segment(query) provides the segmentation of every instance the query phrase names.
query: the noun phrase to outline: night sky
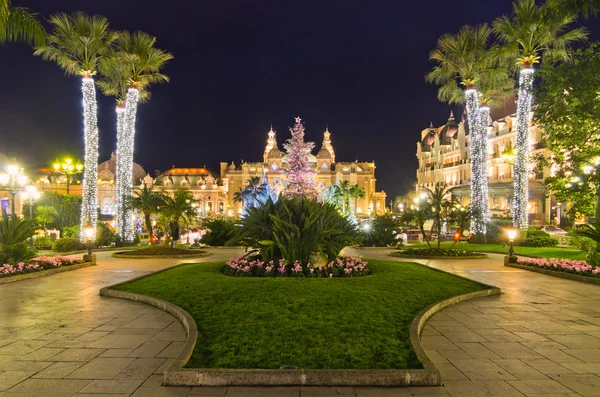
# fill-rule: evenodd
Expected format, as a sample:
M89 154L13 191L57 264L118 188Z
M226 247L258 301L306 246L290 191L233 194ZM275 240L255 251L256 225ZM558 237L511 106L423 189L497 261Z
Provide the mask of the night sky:
M433 121L436 126L445 122L451 108L436 99L436 86L425 83L424 74L432 67L427 57L441 33L458 31L461 25L488 22L512 9L509 0L489 1L475 0L377 1L329 0L293 2L285 0L231 1L172 0L168 2L145 0L13 0L13 6L25 6L45 16L58 12L82 11L106 16L114 30L142 30L158 37L158 46L175 55L164 72L172 78L171 83L152 87L152 101L140 106L138 114L135 160L154 176L154 170L178 167L206 166L218 172L220 161L261 161L270 123L276 131L280 146L289 136L288 128L298 115L306 122L306 139L321 145L323 131L328 123L338 161L366 161L376 161L378 189L387 191L389 198L411 189L417 166L415 153L420 131ZM80 79L65 76L57 65L33 57L31 49L23 45L11 44L0 49L0 152L17 158L24 167L48 166L57 155L66 154L82 159L83 149ZM105 160L116 147L114 99L99 96L100 160ZM595 40L600 39L598 18L587 23Z

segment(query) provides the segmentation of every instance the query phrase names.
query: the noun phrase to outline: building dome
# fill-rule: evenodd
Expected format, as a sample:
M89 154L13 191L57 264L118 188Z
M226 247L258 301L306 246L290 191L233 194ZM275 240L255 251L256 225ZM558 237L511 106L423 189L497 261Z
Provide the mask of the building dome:
M446 124L440 133L440 145L451 145L451 140L457 138L458 128L458 124L455 119L452 112L451 112L448 120Z
M435 142L436 136L437 134L435 129L432 124L431 124L428 132L423 139L421 143L421 150L424 152L430 152L432 147L433 147Z
M268 153L267 158L270 159L281 159L283 156L282 152L276 147L273 147Z
M99 164L98 169L98 178L102 181L114 181L116 173L116 162L117 156L113 152L110 159ZM145 177L146 173L144 169L138 164L134 162L133 165L132 179L134 184Z
M332 158L330 151L327 148L323 147L322 147L317 154L316 158L319 159L326 159L331 160Z

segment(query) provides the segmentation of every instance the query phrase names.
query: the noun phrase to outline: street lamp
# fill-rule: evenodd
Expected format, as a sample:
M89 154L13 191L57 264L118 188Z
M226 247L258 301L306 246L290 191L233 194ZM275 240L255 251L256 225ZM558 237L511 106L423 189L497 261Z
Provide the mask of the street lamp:
M33 201L39 199L40 193L34 185L29 185L24 189L26 190L21 192L21 197L25 200L29 199L29 220L33 222ZM30 247L34 247L33 239L32 235L29 242Z
M88 256L91 257L92 253L92 240L94 236L94 228L92 224L88 223L84 228L84 232L88 246Z
M7 173L0 173L0 185L2 185L4 191L8 191L11 195L11 216L15 216L15 196L17 192L21 191L23 186L27 183L28 179L27 176L22 173L23 170L16 165L10 165L6 167Z
M508 252L510 257L514 256L514 246L513 248L514 241L517 235L517 230L515 229L509 229L508 228L507 233L509 240L509 250Z
M77 174L80 174L83 170L83 166L81 163L73 164L71 158L66 158L63 162L58 161L53 164L53 167L57 173L64 173L66 177L66 193L70 195L70 189L71 177Z

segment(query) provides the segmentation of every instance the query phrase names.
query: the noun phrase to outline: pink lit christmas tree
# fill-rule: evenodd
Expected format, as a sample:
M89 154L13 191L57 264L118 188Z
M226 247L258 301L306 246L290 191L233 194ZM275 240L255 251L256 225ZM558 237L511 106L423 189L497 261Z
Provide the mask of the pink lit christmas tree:
M287 154L285 158L288 162L287 177L288 181L284 194L289 197L300 196L305 196L313 198L317 196L314 180L314 172L311 168L309 162L309 157L314 147L314 143L310 142L304 142L304 126L300 118L296 116L294 128L290 128L291 137L284 146Z

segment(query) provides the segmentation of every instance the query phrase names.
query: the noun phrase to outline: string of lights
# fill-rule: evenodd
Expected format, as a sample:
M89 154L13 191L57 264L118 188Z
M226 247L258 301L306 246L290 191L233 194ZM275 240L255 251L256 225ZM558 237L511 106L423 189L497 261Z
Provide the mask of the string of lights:
M513 222L514 227L522 230L526 230L528 226L528 219L529 179L529 126L533 97L532 93L533 89L534 69L530 67L525 67L520 72L518 100L517 107L516 157L514 165Z
M470 153L471 173L471 209L472 213L470 230L473 234L485 236L486 230L487 206L488 208L487 199L488 194L487 185L487 147L483 148L483 130L479 108L477 90L470 88L465 91L466 98L467 116L471 141Z
M481 172L482 198L482 208L484 220L485 223L489 222L490 218L489 209L489 202L488 200L489 196L487 170L488 148L488 128L490 117L490 113L491 111L489 106L481 106L480 109L481 123L480 144L481 150L480 155L484 165L483 166Z
M89 224L93 229L93 237L96 233L97 213L98 202L97 197L97 179L98 157L98 141L97 110L96 93L94 79L91 77L82 77L82 85L84 120L84 144L85 148L82 197L81 217L80 230L83 231ZM87 240L83 233L80 233L81 242Z
M116 109L117 123L117 146L116 169L116 195L118 203L117 207L115 223L116 230L121 234L123 233L123 223L124 209L120 202L119 198L124 197L123 194L124 180L126 183L126 156L121 154L121 152L125 152L126 149L122 147L126 144L124 134L123 124L125 112L125 107L121 105L117 105Z

